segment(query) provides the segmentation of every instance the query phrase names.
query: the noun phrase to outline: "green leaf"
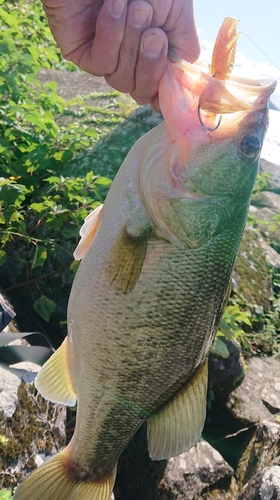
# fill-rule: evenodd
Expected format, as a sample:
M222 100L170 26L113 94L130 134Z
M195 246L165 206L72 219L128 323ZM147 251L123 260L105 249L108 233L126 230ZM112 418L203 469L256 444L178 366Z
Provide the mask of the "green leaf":
M79 261L74 260L70 266L69 268L75 275L79 267L80 263Z
M33 269L34 268L43 265L47 257L47 251L45 247L38 245L37 245L35 250L35 254L33 260L31 268Z
M94 183L100 185L106 186L107 187L111 185L112 184L112 180L106 177L100 176L99 177L95 179Z
M50 318L56 307L56 303L55 302L44 295L41 296L41 297L34 302L34 308L37 313L46 321L49 322Z
M5 251L4 250L0 250L0 266L1 268L2 264L3 266L6 261L7 256Z
M211 347L210 351L214 354L216 354L224 358L228 358L230 354L228 349L224 342L219 338L216 337Z
M0 493L0 500L12 500L12 495L10 491L5 489L6 490L1 490Z
M22 186L14 184L4 184L0 189L0 198L6 203L10 205L15 203L15 201L22 201L26 198L25 197L23 193Z
M32 203L31 205L30 203L30 208L36 212L40 213L44 211L45 209L46 211L46 207L44 203Z
M75 226L68 228L66 228L62 230L62 234L65 239L69 239L73 238L78 237L79 231L78 233L78 228L75 224Z

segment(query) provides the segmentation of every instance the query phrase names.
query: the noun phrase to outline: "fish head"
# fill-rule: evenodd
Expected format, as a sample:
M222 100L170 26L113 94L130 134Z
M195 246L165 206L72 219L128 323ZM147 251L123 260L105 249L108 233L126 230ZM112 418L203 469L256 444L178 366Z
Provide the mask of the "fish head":
M161 137L156 137L144 154L141 181L144 204L161 236L176 244L181 244L193 248L201 245L230 225L237 216L243 218L244 223L257 173L261 150L268 123L268 100L276 85L274 79L252 80L236 77L225 80L214 79L201 64L191 64L173 55L168 62L167 68L159 86L159 102L165 122Z

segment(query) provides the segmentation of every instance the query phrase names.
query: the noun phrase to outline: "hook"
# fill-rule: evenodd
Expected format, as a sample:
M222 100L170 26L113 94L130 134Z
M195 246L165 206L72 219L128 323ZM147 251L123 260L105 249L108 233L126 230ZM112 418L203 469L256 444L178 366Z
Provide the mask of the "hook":
M203 128L211 132L216 131L219 127L221 123L222 117L222 115L219 116L219 119L217 125L214 127L210 127L204 124L201 117L201 112L200 103L198 106L198 115L199 121Z

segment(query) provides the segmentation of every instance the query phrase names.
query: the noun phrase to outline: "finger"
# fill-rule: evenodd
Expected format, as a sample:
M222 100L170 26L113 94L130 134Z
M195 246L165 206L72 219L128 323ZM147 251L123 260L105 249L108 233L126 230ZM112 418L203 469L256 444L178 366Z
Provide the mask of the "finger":
M142 0L134 0L128 5L127 17L124 38L120 49L119 62L117 69L114 73L106 77L106 81L114 88L120 91L129 93L135 88L135 74L139 51L139 48L142 34L150 25L153 14L150 4Z
M131 96L140 104L147 104L151 102L157 94L159 83L166 67L167 58L168 42L166 35L160 28L150 28L144 32L141 39L140 50L136 69L135 86L134 90L131 92Z
M113 73L116 69L118 65L120 48L124 37L127 8L127 0L105 0L101 9L97 21L95 35L93 41L89 41L81 56L79 66L82 69L97 76L104 76Z
M199 40L194 17L193 0L173 0L172 7L170 13L165 23L162 28L166 33L169 41L169 45L177 54L177 55L190 62L196 61L199 56L200 50Z

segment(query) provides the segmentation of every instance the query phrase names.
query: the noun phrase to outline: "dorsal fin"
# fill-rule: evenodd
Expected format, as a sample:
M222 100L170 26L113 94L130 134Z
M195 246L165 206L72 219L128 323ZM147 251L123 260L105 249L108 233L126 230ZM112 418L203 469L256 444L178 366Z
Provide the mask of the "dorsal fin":
M100 224L103 205L103 203L94 210L86 217L83 225L80 231L81 239L78 244L73 254L76 261L77 260L82 260L86 254L93 240L98 229Z

